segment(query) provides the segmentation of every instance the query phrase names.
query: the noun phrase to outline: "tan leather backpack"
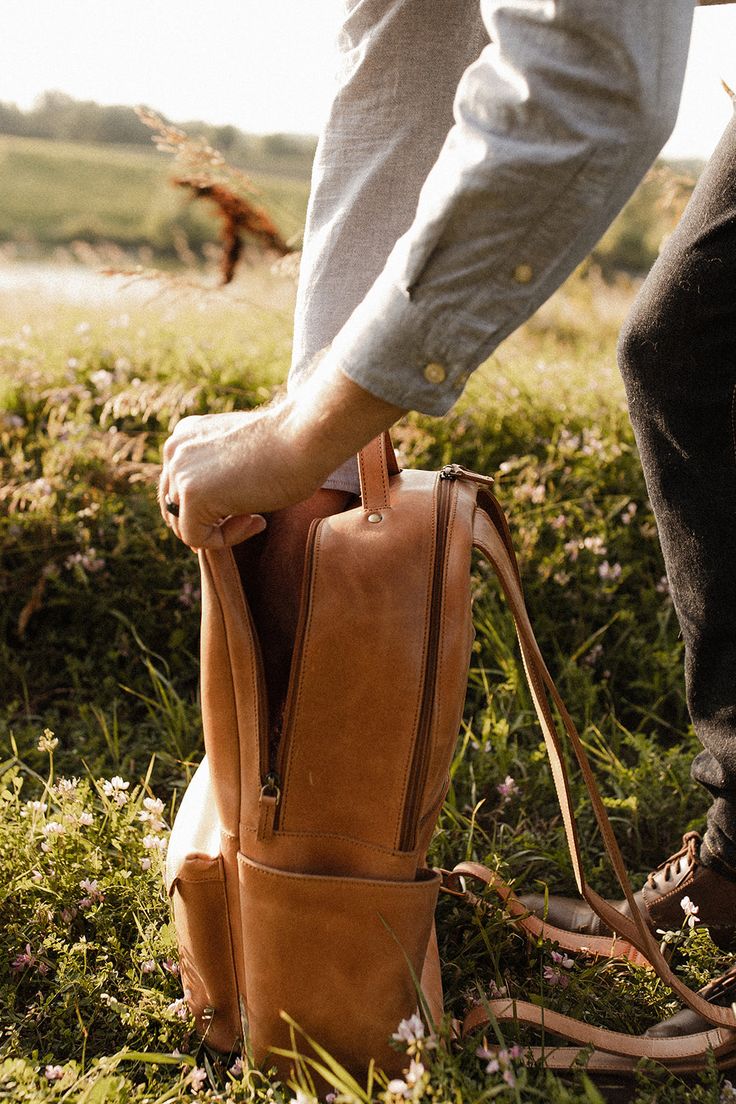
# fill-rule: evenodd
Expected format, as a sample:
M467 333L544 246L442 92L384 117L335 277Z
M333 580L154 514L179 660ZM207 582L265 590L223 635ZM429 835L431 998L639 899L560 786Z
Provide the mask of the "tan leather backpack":
M437 1023L442 1015L442 994L433 913L440 888L475 901L460 879L477 877L499 892L514 923L567 949L637 961L651 966L712 1028L685 1040L633 1037L598 1029L520 1001L493 1000L470 1012L463 1031L474 1031L492 1016L540 1025L577 1045L533 1052L555 1068L568 1068L587 1044L597 1048L588 1061L592 1069L627 1071L644 1055L678 1070L699 1068L709 1047L725 1062L736 1056L736 1018L731 1010L712 1006L673 976L633 901L633 893L582 745L542 659L527 616L508 527L487 478L451 464L438 472L398 470L387 434L360 452L361 503L313 524L307 544L299 624L284 722L275 757L270 750L266 695L260 649L232 549L200 553L202 580L201 693L206 755L185 794L172 831L166 869L180 946L182 983L201 1034L214 1049L229 1052L246 1043L256 1063L266 1060L287 1077L293 1062L277 1052L293 1048L287 1015L355 1076L364 1074L371 1059L392 1075L406 1059L389 1046L390 1034L417 1008L419 979L428 1016ZM529 684L546 741L579 890L620 938L580 938L528 916L509 888L478 863L462 863L451 873L426 869L426 852L446 793L464 704L472 638L470 566L473 547L491 561L515 618ZM548 693L586 779L604 842L635 919L621 915L586 885L560 743Z

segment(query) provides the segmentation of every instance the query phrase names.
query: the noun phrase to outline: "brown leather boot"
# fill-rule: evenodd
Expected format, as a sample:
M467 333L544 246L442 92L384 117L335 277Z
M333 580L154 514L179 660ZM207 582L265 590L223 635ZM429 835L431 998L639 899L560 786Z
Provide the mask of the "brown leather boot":
M736 945L736 882L699 861L701 838L697 831L684 834L682 848L649 875L643 887L635 895L636 904L654 935L660 930L680 930L686 916L680 902L687 896L697 909L697 920L707 926L713 943L727 951ZM546 911L544 896L537 894L520 896L521 903L533 914L562 929L589 935L612 935L611 931L584 900L552 896L548 898ZM623 914L632 916L626 900L611 903Z
M646 1036L654 1038L681 1037L710 1030L712 1026L705 1018L688 1008L683 1008L673 1016L653 1026L645 1032ZM730 1007L736 1000L736 966L732 966L726 973L712 980L699 990L698 994L710 1003L720 1007Z

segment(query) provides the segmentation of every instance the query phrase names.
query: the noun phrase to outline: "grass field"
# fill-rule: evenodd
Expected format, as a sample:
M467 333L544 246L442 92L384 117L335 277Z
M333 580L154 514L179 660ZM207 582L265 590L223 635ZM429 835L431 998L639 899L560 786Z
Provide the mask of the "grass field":
M154 489L160 443L183 414L254 406L270 396L283 378L289 357L291 284L254 272L250 284L219 294L177 292L98 305L61 305L33 293L0 306L1 624L0 880L8 890L1 907L5 949L0 964L0 1098L31 1103L166 1100L291 1101L296 1090L270 1083L256 1072L204 1067L176 979L176 946L160 875L162 848L183 787L202 751L197 698L198 577L196 559L160 525ZM411 416L394 431L407 466L434 467L451 459L497 476L499 497L511 518L532 616L544 651L589 749L630 870L639 878L679 845L679 833L702 824L706 801L687 779L695 743L684 707L681 646L615 364L615 334L634 290L627 278L608 284L590 267L569 284L474 376L461 403L443 420ZM475 569L477 641L451 790L430 855L439 866L470 855L499 867L521 887L571 890L573 884L550 777L517 657L512 626L488 572ZM545 977L550 945L528 948L492 900L483 913L444 899L437 914L449 1011L456 1015L492 984L608 1027L638 1032L676 1007L670 994L639 969L577 962L557 985ZM594 1102L602 1099L582 1071L565 1083L518 1061L510 1084L470 1050L431 1052L412 1100ZM689 1087L651 1067L643 1069L629 1097L639 1104L719 1100L723 1087L712 1069ZM730 962L696 925L674 954L677 968L695 986ZM602 892L615 891L582 790L574 788L591 883ZM154 178L147 160L135 185ZM378 1086L373 1099L399 1100Z

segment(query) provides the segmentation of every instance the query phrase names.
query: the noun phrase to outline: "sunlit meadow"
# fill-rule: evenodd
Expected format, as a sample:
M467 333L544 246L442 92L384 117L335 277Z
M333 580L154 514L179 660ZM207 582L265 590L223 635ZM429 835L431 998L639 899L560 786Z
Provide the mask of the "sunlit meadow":
M161 876L169 826L202 747L197 697L198 577L196 559L162 526L154 498L160 443L184 414L246 408L267 400L282 383L288 365L293 282L265 266L250 269L226 291L98 277L79 267L75 276L14 289L0 308L1 613L2 725L0 856L4 950L0 962L0 1098L21 1101L310 1101L309 1083L280 1086L240 1057L228 1066L199 1047L178 978L176 942ZM695 743L684 706L680 640L615 363L616 334L636 284L588 265L474 376L461 403L441 421L411 415L393 435L406 466L435 467L451 459L496 477L499 498L510 515L532 616L545 654L587 745L631 872L638 879L678 846L681 832L702 825L706 799L688 780ZM475 565L476 636L466 712L449 795L430 855L437 866L473 856L503 870L521 888L573 889L550 773L517 657L512 626L487 568ZM448 1014L458 1016L482 994L524 996L609 1028L639 1032L677 1007L666 988L638 968L564 957L548 944L529 946L491 897L476 909L444 897L437 912ZM334 1069L335 1101L600 1101L599 1090L582 1070L564 1081L525 1065L522 1039L508 1032L499 1056L481 1038L461 1049L449 1042L448 1024L438 1025L439 1042L416 1020L397 1027L396 1045L406 1056L404 1078L356 1087ZM650 1102L728 1100L729 1089L712 1069L688 1087L650 1065L620 1099ZM674 962L696 987L730 962L686 916L673 942ZM604 893L616 891L580 784L575 794L591 883Z

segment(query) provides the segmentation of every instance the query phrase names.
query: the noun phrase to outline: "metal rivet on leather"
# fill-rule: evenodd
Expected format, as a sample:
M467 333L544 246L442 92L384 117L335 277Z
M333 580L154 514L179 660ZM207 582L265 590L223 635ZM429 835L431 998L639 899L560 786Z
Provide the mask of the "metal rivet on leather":
M367 516L367 521L372 523L376 523L383 520L383 515L379 513L372 513Z

